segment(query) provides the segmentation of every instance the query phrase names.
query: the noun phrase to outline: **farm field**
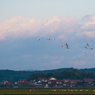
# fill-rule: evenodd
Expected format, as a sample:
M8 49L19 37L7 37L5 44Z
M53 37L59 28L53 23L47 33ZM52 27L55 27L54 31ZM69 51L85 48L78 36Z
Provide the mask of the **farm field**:
M95 95L95 89L93 88L0 88L0 95Z

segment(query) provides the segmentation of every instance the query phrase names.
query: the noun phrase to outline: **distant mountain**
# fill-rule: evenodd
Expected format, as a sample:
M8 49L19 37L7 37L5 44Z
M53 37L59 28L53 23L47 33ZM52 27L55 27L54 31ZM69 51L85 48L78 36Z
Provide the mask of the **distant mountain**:
M32 69L27 70L23 71L19 71L9 70L0 70L0 81L5 80L13 80L14 81L20 79L28 79L30 75L34 74L35 73L55 73L53 72L58 71L62 72L66 70L70 70L71 71L76 70L80 72L93 72L95 75L95 68L88 68L82 69L68 68L62 68L58 69L46 70L35 70L35 71Z

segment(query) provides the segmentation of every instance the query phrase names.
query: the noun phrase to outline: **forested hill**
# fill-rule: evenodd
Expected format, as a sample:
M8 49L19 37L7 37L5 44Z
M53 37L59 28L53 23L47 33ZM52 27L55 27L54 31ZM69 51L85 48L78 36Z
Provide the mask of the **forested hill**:
M13 80L14 81L20 79L28 79L30 75L34 74L35 73L54 73L56 71L62 72L66 70L70 70L71 71L76 70L80 72L93 72L95 75L95 68L90 68L82 69L68 68L60 68L60 69L46 70L41 70L43 71L40 70L36 71L38 70L34 71L21 71L7 70L0 70L0 81L5 80Z
M76 70L80 72L91 72L95 73L95 68L90 68L78 69L72 67L70 68L62 68L58 69L46 70L41 71L39 72L48 73L55 73L53 72L58 71L62 72L66 70L70 70L71 71Z
M11 80L15 81L19 79L26 79L35 72L29 71L21 71L7 70L0 70L0 81L5 80Z

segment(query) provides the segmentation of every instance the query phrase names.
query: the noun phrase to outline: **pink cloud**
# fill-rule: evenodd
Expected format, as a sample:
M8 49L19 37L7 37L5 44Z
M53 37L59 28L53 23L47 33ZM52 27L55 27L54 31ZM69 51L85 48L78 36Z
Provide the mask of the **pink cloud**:
M51 17L52 18L47 18L43 20L32 18L31 19L29 18L24 17L20 16L16 16L10 19L8 19L4 21L0 21L0 39L6 39L8 37L14 38L21 37L30 37L37 36L44 37L50 35L57 35L57 39L61 39L65 40L72 34L71 38L75 38L72 36L80 36L85 35L89 37L95 37L95 16L90 16L83 19L85 20L80 20L76 18L72 18L67 16L68 17L64 16L59 18L55 16ZM79 28L79 23L81 23L80 27Z
M56 38L59 39L60 39L64 41L67 39L67 36L63 35L61 35Z
M88 37L95 38L95 16L88 16L90 17L85 17L83 21L82 22L79 33L78 34L79 36L86 35Z
M62 32L62 34L67 33L68 35L68 32L73 32L73 30L77 22L76 19L67 17L56 18L58 17L54 16L50 18L43 20L32 18L32 19L20 16L16 16L10 19L8 19L2 22L0 22L0 39L5 39L7 37L24 37L35 36L39 35L42 36L46 36L52 34L56 34L58 32Z

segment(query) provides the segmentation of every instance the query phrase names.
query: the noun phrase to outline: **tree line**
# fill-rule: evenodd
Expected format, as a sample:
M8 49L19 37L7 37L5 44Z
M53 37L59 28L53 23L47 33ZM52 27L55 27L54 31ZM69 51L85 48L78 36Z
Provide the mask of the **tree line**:
M47 78L47 79L51 77L54 77L59 80L66 79L78 79L91 78L95 79L95 74L92 72L81 72L77 70L74 69L73 71L68 70L62 71L64 72L56 71L53 73L47 73L49 72L45 73L44 72L40 73L36 73L29 76L29 79L36 79L43 78Z

